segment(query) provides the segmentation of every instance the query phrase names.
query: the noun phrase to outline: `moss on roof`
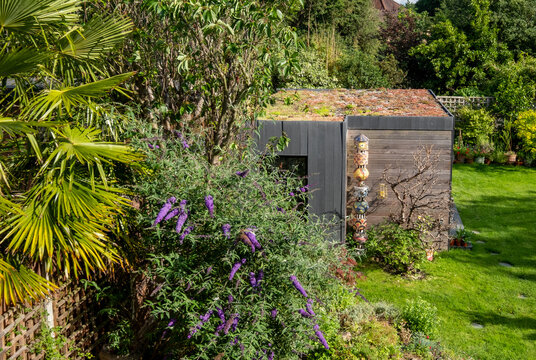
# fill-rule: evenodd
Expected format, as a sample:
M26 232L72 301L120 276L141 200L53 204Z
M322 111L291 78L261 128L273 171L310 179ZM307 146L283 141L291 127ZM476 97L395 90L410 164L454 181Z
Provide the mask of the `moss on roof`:
M259 119L284 120L327 121L343 121L346 116L449 116L440 104L428 90L420 89L385 89L363 90L333 89L335 90L282 90L273 95L274 104L268 107L265 114Z

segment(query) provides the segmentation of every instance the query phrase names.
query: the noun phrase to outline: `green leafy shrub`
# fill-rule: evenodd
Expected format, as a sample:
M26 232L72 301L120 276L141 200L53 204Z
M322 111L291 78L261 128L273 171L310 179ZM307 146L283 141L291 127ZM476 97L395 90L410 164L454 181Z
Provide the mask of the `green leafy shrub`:
M343 53L343 55L336 65L335 72L336 77L340 80L344 87L355 89L362 89L384 87L391 87L389 80L383 73L375 56L358 50L354 50Z
M167 140L159 134L137 130L141 135L132 142L147 152L147 166L152 174L138 181L137 192L143 199L139 214L145 244L151 253L147 276L155 281L154 295L146 301L160 323L148 348L152 353L182 359L214 358L223 353L226 358L254 358L273 351L277 358L290 358L312 346L324 347L318 334L326 331L321 320L322 308L330 306L330 290L338 282L328 275L330 267L336 264L340 247L330 247L326 238L327 228L297 209L306 199L308 189L289 173L284 173L270 165L271 155L260 158L251 154L228 153L218 166L210 166L202 156L202 144L182 133ZM175 212L174 216L155 225L155 218L161 219L171 212ZM307 297L298 290L302 285ZM177 230L179 219L185 221ZM308 306L318 315L311 315Z
M536 111L532 110L522 112L514 123L514 128L516 129L518 138L520 139L520 143L522 150L525 154L532 155L536 155Z
M426 259L425 246L421 240L419 232L415 230L407 230L395 223L388 222L375 226L368 231L368 240L365 245L367 257L379 263L383 268L392 273L401 274L415 273L419 270L421 265Z
M279 75L282 79L278 81L282 82L280 87L291 88L335 88L339 86L339 82L337 78L330 75L324 59L318 51L313 47L307 47L298 53L297 62L300 68L292 72L286 77Z
M421 333L434 339L437 334L438 327L437 308L421 298L414 300L408 300L405 306L402 310L401 315L402 319L406 322L406 327L414 333Z
M474 109L467 107L463 107L457 111L458 122L456 128L462 130L465 142L472 145L480 145L488 143L495 129L495 120L491 114L486 110L482 108L478 109Z

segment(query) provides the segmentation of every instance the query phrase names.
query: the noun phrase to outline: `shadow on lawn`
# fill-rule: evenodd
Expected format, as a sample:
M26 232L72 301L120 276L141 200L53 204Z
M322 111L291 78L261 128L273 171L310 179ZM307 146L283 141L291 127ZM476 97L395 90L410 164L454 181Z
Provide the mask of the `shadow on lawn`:
M522 329L533 330L535 331L523 337L526 339L529 340L536 340L536 319L529 317L524 316L520 317L508 317L500 315L493 313L483 313L472 311L462 311L470 317L475 322L482 325L487 326L492 325L505 326L514 329Z
M482 260L484 265L488 265L491 257L498 261L506 261L519 266L536 266L535 256L536 252L536 191L530 191L527 195L511 196L484 195L476 200L463 202L458 208L463 222L468 229L475 229L481 232L486 241L484 247L488 252L495 251L500 255L483 254L479 253L474 257L475 262ZM475 240L480 236L476 235ZM507 232L507 237L503 236Z

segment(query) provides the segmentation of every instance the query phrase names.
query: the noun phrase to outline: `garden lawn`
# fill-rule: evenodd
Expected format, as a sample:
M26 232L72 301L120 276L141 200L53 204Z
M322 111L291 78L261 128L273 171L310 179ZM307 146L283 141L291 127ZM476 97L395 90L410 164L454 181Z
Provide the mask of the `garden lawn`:
M440 328L440 339L442 344L463 356L479 359L536 359L536 170L520 167L473 165L455 165L453 172L453 196L466 229L480 233L472 237L473 251L453 250L439 254L434 261L425 265L426 279L413 281L390 275L368 264L364 269L367 279L359 282L362 293L372 301L389 301L402 307L407 299L422 298L436 305L441 323ZM482 329L472 328L472 322L484 325ZM511 263L513 267L500 267L499 262ZM483 240L484 244L474 243Z

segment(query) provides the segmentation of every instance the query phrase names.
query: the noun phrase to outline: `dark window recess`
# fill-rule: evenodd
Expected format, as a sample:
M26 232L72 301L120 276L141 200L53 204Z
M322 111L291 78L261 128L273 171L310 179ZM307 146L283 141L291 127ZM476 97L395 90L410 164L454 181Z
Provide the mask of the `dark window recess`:
M286 181L287 177L291 176L299 179L299 183L296 189L292 189L296 195L302 192L298 189L305 187L308 183L307 162L307 156L278 156L275 160L275 166L281 171L281 175L282 181ZM301 197L296 197L296 205L299 210L306 212L306 206L308 202L308 197L303 197L299 196Z

